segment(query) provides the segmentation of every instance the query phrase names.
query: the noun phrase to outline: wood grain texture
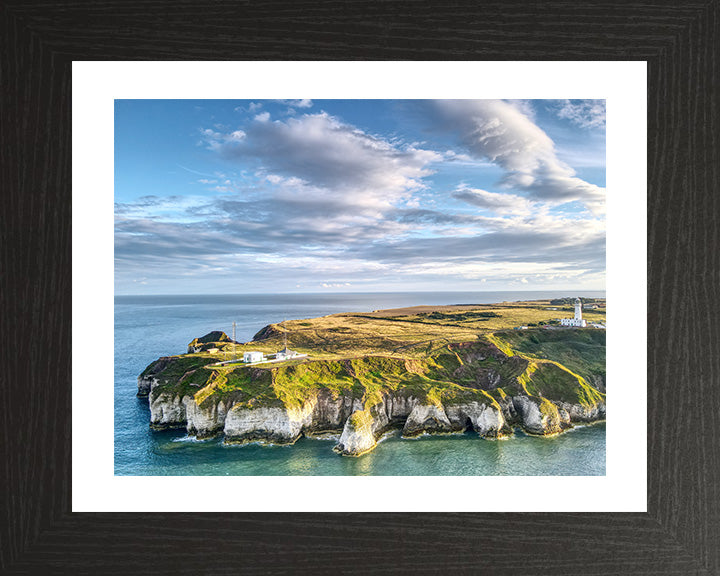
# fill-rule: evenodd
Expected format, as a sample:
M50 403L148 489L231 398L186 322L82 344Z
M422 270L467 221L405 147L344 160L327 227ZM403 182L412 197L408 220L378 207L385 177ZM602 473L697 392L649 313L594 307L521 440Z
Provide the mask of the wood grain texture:
M0 572L10 574L462 574L720 575L720 394L718 200L720 189L720 1L566 1L414 2L301 0L239 1L13 1L0 4L0 255ZM648 514L70 514L71 324L71 61L86 60L204 59L437 60L647 60L649 68L648 229Z

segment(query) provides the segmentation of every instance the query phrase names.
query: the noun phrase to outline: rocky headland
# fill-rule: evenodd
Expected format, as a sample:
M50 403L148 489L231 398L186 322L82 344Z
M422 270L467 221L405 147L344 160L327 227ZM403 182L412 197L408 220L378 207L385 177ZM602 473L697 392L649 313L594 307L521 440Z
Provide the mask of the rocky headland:
M233 343L222 331L191 341L188 354L160 358L148 366L138 378L138 396L148 396L151 426L155 429L182 428L199 438L222 436L227 443L263 442L290 445L303 435L336 434L339 438L334 450L341 455L358 456L372 450L386 430L400 429L404 438L427 434L450 434L471 431L483 438L499 438L513 434L517 428L534 435L555 435L577 424L605 419L605 330L538 330L477 332L471 340L453 341L448 332L443 338L407 344L380 332L369 334L367 328L359 330L357 322L347 321L347 330L328 322L313 323L314 319L296 325L291 337L309 357L284 362L249 365L222 362ZM237 349L276 348L292 327L286 324L265 326L250 343L237 345ZM361 334L364 346L377 352L350 355L359 350ZM441 327L449 322L427 322ZM352 350L342 348L350 341ZM416 322L411 316L403 322Z

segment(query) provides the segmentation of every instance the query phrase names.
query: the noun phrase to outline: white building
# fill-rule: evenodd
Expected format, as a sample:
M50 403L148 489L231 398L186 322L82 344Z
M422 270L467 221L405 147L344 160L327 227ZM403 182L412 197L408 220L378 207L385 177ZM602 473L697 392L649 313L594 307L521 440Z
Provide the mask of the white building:
M247 351L249 352L244 352L243 357L243 362L248 363L262 362L264 359L264 353L257 351Z
M298 358L307 357L307 354L298 353L298 352L290 350L287 346L287 336L288 332L285 329L284 336L284 348L275 354L275 360L280 361L289 359L294 358Z
M288 359L306 355L302 354L302 355L285 347L283 350L279 351L275 354L275 359L280 360Z
M574 318L562 318L560 322L562 326L573 327L586 327L587 325L586 320L582 319L582 304L580 299L576 297L575 302L575 313Z

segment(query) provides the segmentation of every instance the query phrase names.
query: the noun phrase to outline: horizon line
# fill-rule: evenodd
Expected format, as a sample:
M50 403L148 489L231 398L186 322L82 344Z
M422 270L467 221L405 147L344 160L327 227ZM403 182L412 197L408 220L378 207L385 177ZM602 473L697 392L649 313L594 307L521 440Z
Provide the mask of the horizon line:
M585 288L580 290L566 289L549 289L477 290L407 290L385 291L328 291L306 292L249 292L227 293L114 293L113 296L216 296L255 296L278 295L332 295L375 294L393 294L414 293L421 294L444 293L486 293L509 292L522 292L526 293L539 292L566 292L573 294L587 292L607 292L606 288L601 288L591 289Z

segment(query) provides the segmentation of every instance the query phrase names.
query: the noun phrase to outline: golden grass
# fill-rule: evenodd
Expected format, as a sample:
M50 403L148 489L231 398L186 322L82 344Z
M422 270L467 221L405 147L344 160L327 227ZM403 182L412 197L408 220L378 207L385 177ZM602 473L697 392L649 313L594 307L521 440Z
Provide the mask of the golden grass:
M281 324L272 325L274 336L266 340L254 341L237 346L239 356L245 350L257 350L269 353L282 348L284 336L287 331L288 346L297 351L310 354L313 358L333 359L381 353L401 357L415 356L424 358L434 349L451 342L462 342L475 340L478 336L523 325L547 323L554 319L572 316L572 310L546 310L550 306L549 301L495 304L491 305L419 307L385 310L366 313L348 313L331 315L318 318L285 321ZM584 312L584 317L590 322L605 322L604 310ZM469 312L494 312L498 317L462 319L463 314ZM435 319L427 317L434 312L443 312L445 318Z
M241 394L242 399L282 403L288 406L300 406L309 392L321 386L335 394L349 394L363 398L366 407L379 401L383 390L400 388L424 397L425 401L439 405L446 399L461 395L485 397L498 407L496 398L503 399L516 386L527 394L571 399L589 406L605 398L584 377L551 357L558 358L557 346L548 349L550 357L541 357L543 348L518 350L523 341L544 342L555 333L560 340L587 340L591 333L574 330L506 332L517 326L550 322L554 319L573 316L571 307L552 306L547 300L530 302L456 306L418 307L359 313L336 314L318 318L291 320L269 326L263 333L270 337L235 345L236 357L241 358L244 351L254 350L271 354L284 347L285 336L289 348L310 356L277 363L260 364L251 369L241 363L230 366L201 366L211 359L215 362L232 358L233 344L219 342L220 354L198 353L179 357L196 371L184 385L200 404L209 399ZM492 394L465 388L453 382L455 371L464 364L463 358L447 344L475 342L479 340L490 342L508 357L518 356L503 366L491 357L483 365L500 371L509 388ZM568 356L583 374L588 372L588 354ZM598 310L583 312L589 322L605 322L605 306ZM604 341L592 345L604 348Z

